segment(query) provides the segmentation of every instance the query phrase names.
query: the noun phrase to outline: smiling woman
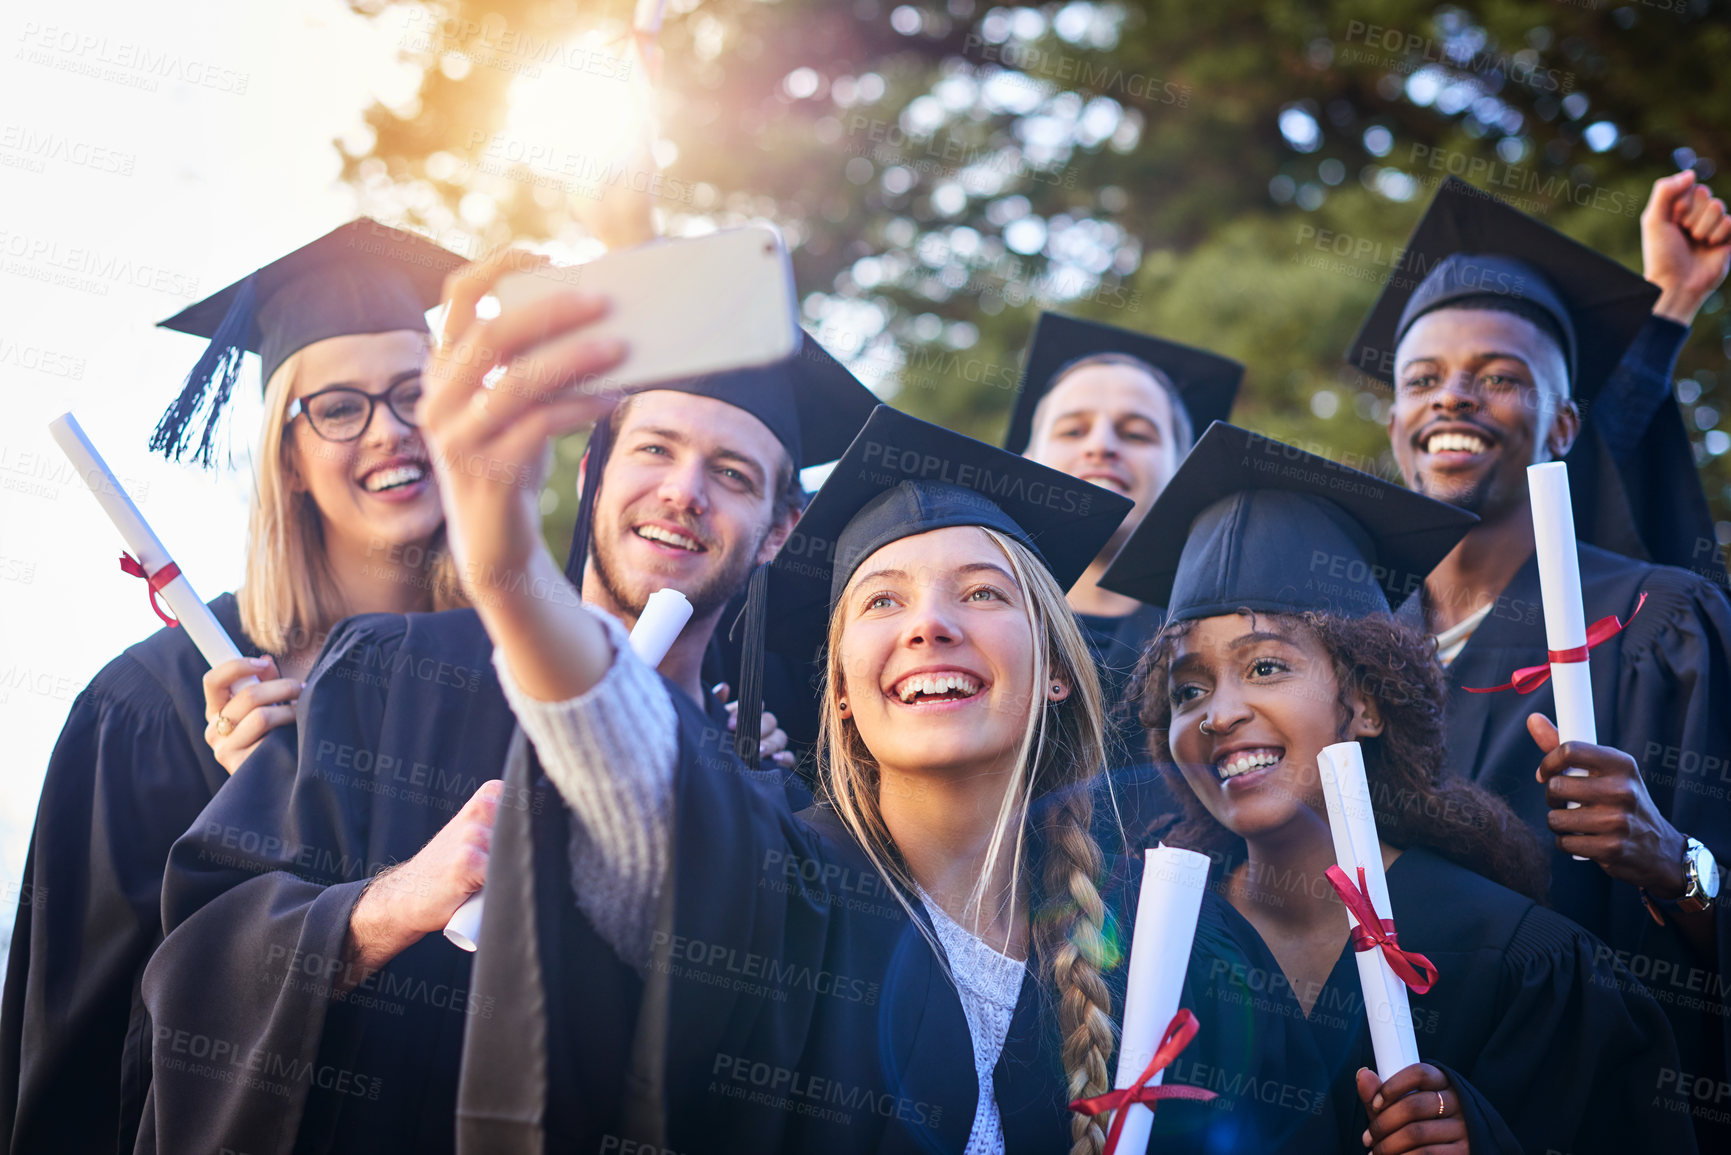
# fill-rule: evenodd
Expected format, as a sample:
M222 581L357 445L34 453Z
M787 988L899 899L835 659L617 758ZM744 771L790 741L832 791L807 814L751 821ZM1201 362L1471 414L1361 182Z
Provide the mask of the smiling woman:
M362 609L448 607L460 603L454 563L442 545L443 514L427 454L413 423L428 340L423 332L399 330L328 337L290 354L272 376L265 390L265 417L249 531L248 578L238 594L242 623L265 650L283 656L284 673L307 668L334 623Z
M326 635L340 619L361 611L445 609L460 598L443 545L443 517L414 418L414 398L427 349L425 314L460 258L411 235L363 219L346 226L261 269L163 324L212 340L158 429L153 447L211 462L219 419L245 353L259 353L267 385L244 585L210 606L246 656L208 671L182 630L164 629L109 663L74 704L47 771L25 878L27 890L56 899L20 904L0 1018L0 1147L9 1150L131 1151L152 1079L149 1018L137 995L144 966L162 938L162 884L169 848L268 733L292 724L302 681Z
M1444 769L1442 676L1427 640L1392 617L1387 593L1413 587L1466 533L1474 519L1455 508L1235 428L1217 424L1202 440L1103 580L1107 588L1168 604L1169 623L1146 651L1137 691L1157 762L1174 764L1182 819L1167 841L1211 854L1216 885L1204 899L1183 999L1205 1025L1185 1060L1223 1094L1216 1102L1163 1104L1154 1121L1154 1144L1164 1151L1458 1148L1474 1152L1692 1150L1682 1103L1650 1092L1678 1059L1661 1010L1598 940L1544 907L1545 855L1505 801ZM1378 1080L1348 922L1328 869L1337 863L1318 760L1323 747L1353 740L1361 746L1400 950L1422 953L1441 975L1410 996L1421 1060Z
M622 1134L659 1148L800 1152L1102 1150L1101 1120L1069 1111L1070 1099L1107 1090L1114 1041L1111 973L1122 963L1103 854L1090 829L1105 759L1102 700L1091 657L1062 595L1129 511L1129 499L879 406L807 509L769 571L772 643L796 654L826 653L818 759L824 802L794 815L784 794L712 769L701 738L620 747L621 720L668 696L633 658L615 624L570 633L585 675L556 688L579 696L535 703L514 682L542 635L505 636L497 662L506 693L583 838L562 840L557 873L534 879L537 893L576 893L549 922L526 920L530 935L551 924L566 944L581 919L648 978L642 1013L675 1025L635 1062L666 1090ZM524 1031L555 1050L529 1064L551 1080L529 1094L559 1096L557 1045L600 1009L583 985L587 962L565 952L546 970L484 926L476 988L499 1002L495 1022L474 1024L473 1038ZM477 1151L539 1150L539 1143L477 1076L459 1108ZM769 959L767 982L716 981L720 957ZM828 1088L873 1110L802 1110L794 1088ZM524 858L501 838L489 882L518 887ZM760 1070L793 1097L746 1092ZM654 920L658 893L672 895L671 934ZM585 1101L582 1108L609 1119L619 1104ZM699 942L711 963L694 962L679 944ZM932 478L937 473L976 480L979 488ZM493 974L515 976L495 992Z

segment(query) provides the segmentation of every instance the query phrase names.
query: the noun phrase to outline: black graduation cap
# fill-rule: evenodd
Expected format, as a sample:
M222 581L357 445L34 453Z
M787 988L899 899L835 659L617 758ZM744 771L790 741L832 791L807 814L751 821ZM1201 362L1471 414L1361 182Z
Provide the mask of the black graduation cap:
M246 351L260 354L264 384L291 354L315 342L337 336L405 330L428 331L424 313L439 303L444 279L466 259L418 236L363 217L348 223L254 272L159 324L165 328L211 340L153 434L151 448L177 460L188 450L194 420L202 409L204 422L195 456L202 465L210 465L216 429Z
M1352 365L1374 379L1393 384L1395 349L1417 317L1440 307L1494 307L1524 315L1559 339L1570 374L1572 397L1589 401L1603 386L1651 312L1661 290L1616 261L1572 239L1452 175L1445 180L1409 240L1387 284L1347 353Z
M655 384L652 388L705 396L731 404L757 417L787 449L795 469L838 459L878 404L876 396L807 332L802 335L802 348L791 357L765 366ZM762 686L762 655L768 566L759 566L750 579L742 619L734 625L744 630L735 746L748 764L756 765L760 733ZM611 417L599 422L590 436L577 518L565 570L568 579L580 590L587 558L594 506L615 433Z
M1245 429L1217 421L1207 430L1101 579L1102 587L1149 603L1167 605L1168 621L1185 621L1248 610L1278 614L1317 610L1353 617L1388 611L1421 586L1424 579L1479 519L1473 514Z
M1175 386L1190 417L1193 428L1199 430L1228 417L1245 369L1241 363L1208 351L1102 323L1049 312L1040 313L1029 347L1023 375L1003 447L1015 453L1025 453L1032 434L1034 413L1040 401L1075 361L1098 354L1115 353L1129 355L1162 372Z
M879 405L809 505L792 534L769 566L768 595L777 610L770 642L793 657L815 656L825 639L831 607L856 569L874 551L901 538L948 526L977 525L992 528L1029 547L1065 589L1074 583L1134 506L1129 499L1017 455Z

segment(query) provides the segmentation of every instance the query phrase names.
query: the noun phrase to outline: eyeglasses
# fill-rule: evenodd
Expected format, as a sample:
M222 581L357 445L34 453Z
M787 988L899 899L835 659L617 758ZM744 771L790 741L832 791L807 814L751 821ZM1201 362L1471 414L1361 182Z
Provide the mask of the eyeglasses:
M346 386L335 386L294 400L289 406L285 424L304 414L315 432L323 439L335 442L348 442L359 438L370 425L377 404L382 400L398 420L410 428L415 428L414 411L423 390L421 380L417 377L399 381L382 394L372 394Z

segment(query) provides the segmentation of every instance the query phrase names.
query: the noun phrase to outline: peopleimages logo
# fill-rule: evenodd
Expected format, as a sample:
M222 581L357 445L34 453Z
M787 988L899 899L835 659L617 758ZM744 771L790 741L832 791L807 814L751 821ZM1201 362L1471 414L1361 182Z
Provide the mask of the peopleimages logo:
M1497 73L1518 84L1539 92L1565 94L1573 90L1575 81L1574 74L1540 67L1537 53L1527 48L1511 54L1480 50L1467 56L1451 52L1449 42L1413 33L1351 19L1345 38L1348 45L1359 43L1366 47L1361 50L1343 49L1336 59L1342 64L1386 63L1396 58L1444 67L1475 74Z
M1005 475L991 468L965 462L960 464L945 457L874 441L867 444L861 463L869 469L886 471L879 475L889 481L889 475L899 475L899 480L942 481L970 490L996 501L1007 500L1043 506L1080 517L1090 513L1091 499L1087 493L1069 486L1060 486L1018 475Z

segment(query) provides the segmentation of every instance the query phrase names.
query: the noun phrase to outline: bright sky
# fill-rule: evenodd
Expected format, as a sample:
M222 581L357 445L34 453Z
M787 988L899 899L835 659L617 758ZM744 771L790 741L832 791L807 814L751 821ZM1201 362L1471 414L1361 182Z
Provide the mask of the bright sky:
M200 341L153 328L155 322L354 216L355 200L338 181L339 159L331 140L361 129L361 112L375 92L401 100L416 74L396 62L402 18L375 25L351 14L339 0L244 6L200 0L161 6L101 0L15 6L0 26L0 362L0 729L8 755L0 800L0 913L9 926L44 769L74 696L108 660L158 627L141 583L117 570L121 540L45 431L49 420L70 409L117 473L202 598L234 588L242 574L248 474L245 456L258 422L256 365L248 365L234 441L239 470L211 474L165 462L146 451L151 430L200 352Z

